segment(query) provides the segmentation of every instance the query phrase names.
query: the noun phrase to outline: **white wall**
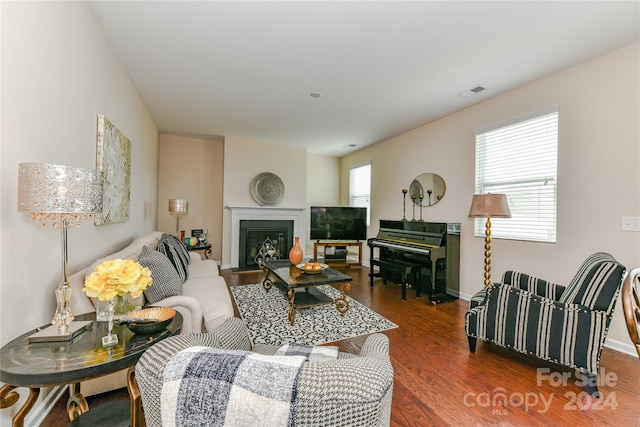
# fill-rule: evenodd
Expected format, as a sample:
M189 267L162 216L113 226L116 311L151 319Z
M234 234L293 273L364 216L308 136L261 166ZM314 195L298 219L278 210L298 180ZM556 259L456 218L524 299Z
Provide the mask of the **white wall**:
M307 171L307 154L305 148L289 146L282 144L248 140L243 138L227 136L225 140L224 157L224 173L223 194L224 206L259 206L250 193L250 185L253 178L261 172L271 172L278 176L283 182L285 189L283 198L278 207L306 207ZM223 229L222 264L223 268L229 267L231 260L231 211L225 208L223 215ZM306 238L301 235L301 246L305 243Z
M314 206L340 206L340 168L341 160L337 157L311 154L307 154L307 187L306 191L307 203L307 207ZM306 235L307 243L303 253L308 256L312 256L313 252L313 242L309 239L310 235ZM305 215L307 230L310 230L310 214Z
M220 140L164 134L159 135L158 224L158 230L171 234L176 233L176 219L170 216L168 209L168 200L172 198L188 199L189 205L188 215L179 221L180 230L185 230L186 237L190 237L192 229L209 229L208 242L212 244L212 252L210 259L221 260L223 202L222 195L224 141Z
M640 267L640 233L620 230L621 216L640 216L640 163L639 48L637 44L571 69L558 73L439 120L346 156L342 160L342 194L347 193L349 167L368 161L372 161L372 224L369 235L377 235L379 219L400 219L402 215L402 188L407 188L414 177L425 172L437 173L445 179L447 191L441 202L422 211L426 221L462 222L460 291L469 296L482 287L484 260L484 238L473 237L473 221L467 217L474 189L474 129L498 122L556 104L560 104L558 178L558 197L557 244L548 244L494 239L492 243L492 278L498 280L506 269L514 269L530 273L558 283L568 283L586 257L597 251L609 252L628 268ZM609 335L609 345L630 344L621 309L617 307Z
M2 2L2 87L1 160L2 168L1 199L2 203L0 276L1 344L6 343L22 333L49 322L55 310L54 290L61 279L61 233L51 227L44 229L25 213L17 211L17 165L22 162L40 162L91 168L96 166L96 126L98 114L105 114L132 142L132 153L130 218L128 222L96 227L92 221L84 222L80 228L69 230L69 264L71 273L87 265L97 258L125 245L134 237L148 233L155 228L157 199L157 129L126 73L115 56L89 6L83 2ZM2 411L3 422L9 416L12 409Z

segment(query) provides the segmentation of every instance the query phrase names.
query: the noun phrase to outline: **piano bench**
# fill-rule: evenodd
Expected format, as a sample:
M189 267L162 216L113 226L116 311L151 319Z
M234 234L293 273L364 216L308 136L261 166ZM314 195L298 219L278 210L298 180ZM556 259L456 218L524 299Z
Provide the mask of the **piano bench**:
M402 300L406 300L406 293L407 283L411 284L416 289L416 297L420 297L420 291L421 287L420 280L421 265L405 261L397 260L390 262L371 259L370 261L371 265L371 286L373 286L373 266L379 266L379 276L383 278L383 282L386 286L387 279L385 275L385 270L392 271L400 274L401 278L402 294Z

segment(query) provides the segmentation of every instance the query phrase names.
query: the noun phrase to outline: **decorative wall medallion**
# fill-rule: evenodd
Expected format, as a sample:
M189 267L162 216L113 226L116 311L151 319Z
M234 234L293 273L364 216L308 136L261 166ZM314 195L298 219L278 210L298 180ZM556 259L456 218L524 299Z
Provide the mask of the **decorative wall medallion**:
M269 172L265 172L255 176L251 183L251 193L256 202L264 206L275 206L279 204L284 195L284 185L281 179L275 174Z
M97 170L103 172L104 177L103 196L103 213L95 215L94 224L99 225L108 224L128 221L130 206L130 179L131 157L131 141L103 115L98 115L97 145Z

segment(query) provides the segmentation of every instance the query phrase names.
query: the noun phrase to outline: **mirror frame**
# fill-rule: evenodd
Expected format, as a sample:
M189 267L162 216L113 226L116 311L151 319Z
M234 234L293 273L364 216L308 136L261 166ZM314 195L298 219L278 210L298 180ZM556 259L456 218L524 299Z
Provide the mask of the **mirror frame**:
M423 173L413 180L409 188L409 193L412 203L418 206L428 207L437 204L444 196L446 192L446 184L444 180L440 175L432 173ZM419 198L421 194L423 198Z

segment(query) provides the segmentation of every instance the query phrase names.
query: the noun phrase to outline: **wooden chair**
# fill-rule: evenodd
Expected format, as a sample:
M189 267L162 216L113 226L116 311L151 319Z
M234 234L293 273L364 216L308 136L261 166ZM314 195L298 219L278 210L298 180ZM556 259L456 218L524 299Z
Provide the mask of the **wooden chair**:
M631 340L634 345L640 359L640 268L634 269L627 275L622 288L622 305L626 323Z

